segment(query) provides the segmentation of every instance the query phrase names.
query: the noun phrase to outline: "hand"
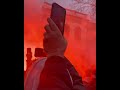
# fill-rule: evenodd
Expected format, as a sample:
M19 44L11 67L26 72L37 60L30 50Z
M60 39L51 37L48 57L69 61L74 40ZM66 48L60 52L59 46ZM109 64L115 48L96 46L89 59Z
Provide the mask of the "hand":
M57 56L64 57L64 53L65 51L67 46L67 42L62 35L62 34L57 26L53 21L51 18L48 18L47 20L49 24L45 26L45 28L46 32L44 34L43 45L45 52L46 52L48 57L53 56Z

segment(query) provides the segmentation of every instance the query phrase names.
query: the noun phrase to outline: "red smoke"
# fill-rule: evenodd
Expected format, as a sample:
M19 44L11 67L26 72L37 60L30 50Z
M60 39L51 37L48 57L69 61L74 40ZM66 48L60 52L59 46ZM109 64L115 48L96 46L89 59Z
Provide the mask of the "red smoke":
M94 70L96 70L96 28L94 23L90 23L90 22L86 24L87 21L86 20L82 20L78 22L79 23L77 24L82 26L82 28L78 28L74 29L67 27L65 29L65 36L68 41L68 47L65 53L65 55L71 62L75 67L81 76L85 79L85 77L89 75L90 78L92 76L87 73L91 71L89 70L93 70L91 72ZM27 0L24 1L26 1L25 4L24 24L24 55L26 54L26 48L32 48L32 52L34 55L34 49L37 47L43 47L42 44L43 37L44 27L46 23L47 17L49 17L49 14L44 17L41 16L41 12L44 13L44 12L49 13L49 11L41 11L38 7L37 5L27 4ZM73 23L72 25L73 17L71 16L67 16L66 21L66 23L70 23L69 26L72 27L76 27ZM25 70L26 68L26 63L25 65ZM25 58L26 61L26 55L24 58ZM85 30L83 29L84 27L85 29ZM80 37L78 36L81 35ZM31 1L33 0L29 0ZM76 31L76 35L75 33ZM68 30L69 29L71 30ZM78 30L79 29L81 30ZM81 32L83 33L80 33Z

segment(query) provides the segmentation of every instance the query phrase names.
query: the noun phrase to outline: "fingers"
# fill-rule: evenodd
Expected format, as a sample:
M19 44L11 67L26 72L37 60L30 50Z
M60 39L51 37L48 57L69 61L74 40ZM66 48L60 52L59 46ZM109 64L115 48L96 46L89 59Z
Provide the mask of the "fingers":
M60 32L59 28L57 26L51 18L48 18L47 20L52 30L54 30Z
M44 27L46 32L44 34L44 38L47 39L55 36L56 35L60 37L61 36L62 36L61 32L60 31L56 25L53 21L52 19L48 18L48 22L49 24ZM52 28L51 29L51 27L52 27Z
M51 33L52 31L49 25L47 25L44 27L47 33Z
M48 41L48 39L47 34L44 34L43 43L43 47L46 47L46 45Z

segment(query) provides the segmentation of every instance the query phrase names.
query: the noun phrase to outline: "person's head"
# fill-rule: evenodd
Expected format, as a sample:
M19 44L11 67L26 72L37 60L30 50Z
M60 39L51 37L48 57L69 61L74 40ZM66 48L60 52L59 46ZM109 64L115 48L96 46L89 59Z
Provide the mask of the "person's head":
M27 48L27 55L26 53L27 60L31 60L32 56L31 48Z
M34 56L37 57L44 57L45 55L43 48L35 48L35 51Z

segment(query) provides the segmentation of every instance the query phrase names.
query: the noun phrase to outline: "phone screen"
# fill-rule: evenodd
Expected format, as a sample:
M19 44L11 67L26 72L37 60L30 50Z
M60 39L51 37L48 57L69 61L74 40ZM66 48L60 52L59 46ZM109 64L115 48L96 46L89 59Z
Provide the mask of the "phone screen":
M56 3L53 3L52 5L51 16L50 16L52 20L53 20L60 30L63 36L64 32L64 28L66 15L66 10L62 7Z

